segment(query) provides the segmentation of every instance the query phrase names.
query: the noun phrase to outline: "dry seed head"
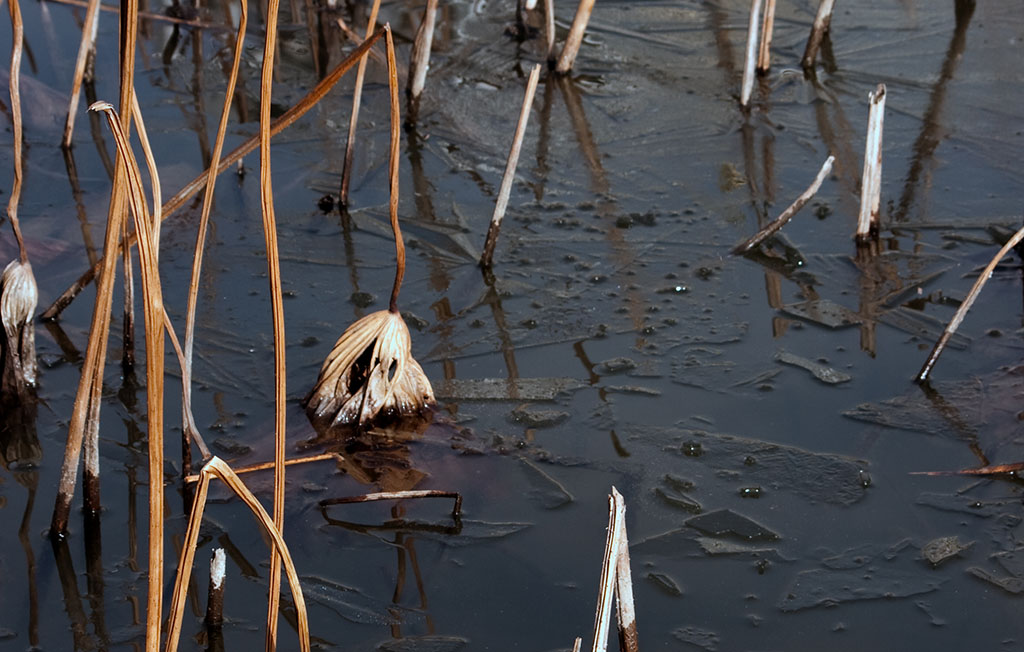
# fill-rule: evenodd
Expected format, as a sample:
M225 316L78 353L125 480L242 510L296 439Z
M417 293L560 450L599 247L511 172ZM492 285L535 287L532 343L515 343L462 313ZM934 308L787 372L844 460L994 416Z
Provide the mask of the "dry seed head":
M0 321L3 325L8 359L17 360L24 381L31 385L35 384L36 368L33 319L38 299L38 289L30 263L14 260L7 265L0 277Z
M317 383L307 399L307 412L313 421L330 427L342 425L366 426L376 419L416 415L435 404L432 388L421 367L412 357L410 333L400 314L386 310L373 313L357 321L342 334L322 366Z

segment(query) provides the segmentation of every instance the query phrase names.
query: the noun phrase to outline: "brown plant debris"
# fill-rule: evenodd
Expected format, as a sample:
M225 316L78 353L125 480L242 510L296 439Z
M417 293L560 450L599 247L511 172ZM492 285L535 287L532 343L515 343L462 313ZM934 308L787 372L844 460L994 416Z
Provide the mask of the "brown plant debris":
M306 401L307 411L312 421L332 427L343 425L367 425L376 420L416 414L434 406L435 400L431 386L422 369L412 356L410 333L400 314L386 310L373 313L357 321L342 334L324 363L317 382Z
M3 325L3 337L0 341L0 351L2 355L2 370L3 374L2 387L6 390L35 384L37 368L35 351L33 318L38 298L38 289L29 263L14 260L7 265L0 277L0 319Z

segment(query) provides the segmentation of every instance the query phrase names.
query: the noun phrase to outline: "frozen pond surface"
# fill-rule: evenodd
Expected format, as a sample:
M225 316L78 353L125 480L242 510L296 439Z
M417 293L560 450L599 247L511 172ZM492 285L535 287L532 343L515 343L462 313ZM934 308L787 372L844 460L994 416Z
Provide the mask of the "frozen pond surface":
M771 73L757 82L749 116L737 104L749 3L738 1L598 1L573 77L541 80L490 281L476 268L529 69L544 57L542 38L518 42L505 35L513 6L482 0L441 4L432 63L416 129L403 134L400 211L410 259L401 299L418 359L442 398L435 424L409 441L372 449L317 443L300 405L336 337L357 317L386 307L395 256L387 220L387 98L383 66L370 63L347 220L317 207L339 184L353 83L350 77L272 145L288 341L289 455L342 449L347 462L289 467L286 536L304 582L315 643L326 650L567 650L576 636L590 640L610 486L626 496L640 642L645 649L763 650L842 649L1019 649L1024 635L1017 596L1024 588L1024 496L1017 480L910 474L1022 461L1022 283L1019 257L1005 259L939 363L927 393L910 381L979 271L1021 221L1024 76L1024 15L1014 2L839 2L826 61L809 81L798 67L817 2L779 1ZM45 536L92 309L91 288L55 324L37 326L42 382L35 422L19 436L11 415L1 416L0 528L0 650L138 650L144 641L146 460L144 370L122 378L116 325L106 377L101 436L104 510L98 537L75 511L67 544L53 546ZM272 346L256 156L248 156L245 176L225 174L218 183L197 323L195 418L217 454L239 466L271 459L273 420ZM22 4L31 56L23 64L27 151L21 220L45 307L85 269L102 236L109 191L110 134L79 115L73 153L80 188L72 188L59 141L84 9L46 2ZM204 30L144 20L135 82L168 197L205 167L222 101L233 36L224 5L203 8ZM201 538L197 587L188 606L182 649L201 649L207 558L215 545L228 551L225 650L261 647L268 567L266 548L243 505L215 486ZM285 6L274 112L283 112L349 51L335 19L363 29L366 7L330 9ZM880 254L859 261L853 244L869 90L887 84ZM182 324L199 207L191 205L164 223L160 261L170 318ZM255 4L226 150L256 132L262 34ZM410 487L461 491L465 498L463 522L453 523L442 501L384 505L317 506L323 498ZM814 200L777 237L746 258L728 252L804 191L830 152L836 165ZM117 99L117 20L102 13L95 98ZM167 450L167 558L176 558L185 523L174 443ZM385 2L380 16L394 25L403 63L422 10L418 3ZM5 203L12 178L9 102L4 94L0 182ZM176 376L168 384L168 436L179 434ZM16 254L7 221L0 224L0 262ZM270 475L246 478L269 505ZM2 20L0 66L7 70L10 26ZM294 649L294 631L282 623L281 649ZM557 6L561 35L573 13Z

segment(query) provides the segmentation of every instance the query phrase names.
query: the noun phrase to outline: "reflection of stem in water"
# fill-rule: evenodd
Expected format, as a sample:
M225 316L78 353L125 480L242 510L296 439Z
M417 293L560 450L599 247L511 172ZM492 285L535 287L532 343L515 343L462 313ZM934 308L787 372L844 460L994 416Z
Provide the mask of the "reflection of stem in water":
M534 186L534 196L536 201L540 202L543 198L549 167L547 159L549 147L550 133L549 129L553 92L552 93L553 78L549 77L544 80L544 91L541 110L538 121L539 125L536 152L536 164L534 176L538 181Z
M322 78L324 71L322 70L320 61L321 49L320 37L318 26L319 21L311 0L304 0L305 18L310 41L310 49L313 68L318 79Z
M508 373L510 395L514 396L519 392L512 382L520 377L515 357L515 348L507 327L504 311L502 307L500 297L496 289L494 275L482 269L485 283L488 289L483 302L490 306L495 325L497 329L503 355Z
M436 222L437 220L432 200L433 188L424 170L423 159L423 147L416 129L412 128L408 131L407 140L407 148L414 190L413 194L418 218L423 221ZM447 289L451 281L447 268L437 256L430 256L429 261L429 278L432 289L438 292L442 292Z
M759 229L764 227L768 219L764 205L764 199L759 189L756 172L755 127L746 120L740 129L744 162L744 174L748 187L751 205L755 212Z
M18 536L26 556L26 568L28 579L29 631L29 643L32 649L38 648L39 642L39 615L38 588L36 578L36 565L32 542L29 531L38 481L38 472L32 471L24 474L19 474L19 481L26 486L28 493L26 504L22 519L19 527Z
M135 367L135 351L134 342L135 338L134 317L134 282L131 253L131 249L123 246L122 252L124 275L122 337L122 369L127 373ZM129 236L127 221L124 221L122 231L122 241L127 243Z
M935 389L928 383L921 383L920 387L922 392L935 408L939 415L948 421L957 433L961 434L968 442L969 448L979 460L981 466L987 466L991 463L982 448L976 430L961 416L957 407L949 402Z
M113 180L114 174L114 164L109 155L103 136L104 131L101 123L99 114L97 112L87 111L90 127L90 132L98 154L109 179ZM91 105L96 102L97 98L93 81L83 81L83 87L86 95L87 105Z
M81 352L77 348L64 331L59 322L55 321L41 322L53 338L61 350L64 360L68 363L79 367L82 360Z
M921 131L913 146L913 157L893 219L896 222L904 221L910 208L914 201L926 163L932 159L935 151L946 135L941 120L948 83L952 78L966 48L966 34L975 6L975 0L956 0L955 5L956 22L954 32L942 64L939 76L932 88L927 109L922 119ZM925 183L925 188L929 187L931 183Z
M88 599L92 616L93 629L95 636L99 639L100 649L106 649L109 644L109 635L106 628L105 619L104 594L104 574L102 560L102 546L100 521L97 515L86 515L84 531L85 541L86 569Z
M66 538L62 537L50 537L64 600L65 609L70 621L74 650L90 650L96 647L94 642L87 632L87 619L77 585L77 576L73 567L73 563Z
M841 200L849 204L845 212L852 213L858 208L849 198L858 193L860 185L860 166L859 155L853 148L853 130L842 109L842 105L832 92L818 82L816 78L811 78L816 90L823 101L814 102L817 127L822 140L830 153L836 157L835 166L835 173L845 183L847 193L840 193ZM828 110L831 106L833 113L833 122L829 121Z
M610 184L585 113L579 90L569 77L560 77L555 80L563 97L576 137L591 176L591 189L598 199L596 209L604 224L611 227L607 232L616 271L620 272L632 268L637 259L636 254L626 241L622 229L616 228L612 224L615 206L614 200L610 195ZM620 278L619 283L625 290L629 313L634 330L639 334L643 327L646 304L636 285L630 277ZM641 336L636 339L635 346L640 351L646 344L646 339Z
M73 198L76 208L76 214L79 220L82 233L83 242L90 265L95 265L97 261L97 255L93 241L87 213L82 200L82 192L79 182L72 148L63 148L62 150Z
M432 330L437 336L444 351L449 352L455 350L450 340L454 330L453 320L455 316L450 304L449 297L445 296L430 306L435 315L435 325ZM456 378L455 360L449 355L442 359L442 369L445 380L449 381ZM445 409L454 417L458 411L458 403L451 401L445 403Z
M191 88L193 99L193 112L189 117L189 122L194 121L194 127L197 133L199 143L203 169L209 168L212 158L206 122L206 115L203 90L202 77L204 66L203 40L200 33L192 33L193 72Z

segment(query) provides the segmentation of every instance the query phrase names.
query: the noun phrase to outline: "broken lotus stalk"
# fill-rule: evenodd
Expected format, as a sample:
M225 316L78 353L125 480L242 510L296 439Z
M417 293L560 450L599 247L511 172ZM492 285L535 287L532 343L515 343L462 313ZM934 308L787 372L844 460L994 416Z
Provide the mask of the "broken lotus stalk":
M398 163L400 126L397 77L391 28L386 27L387 54L391 100L391 139L389 173L390 185L389 213L395 240L397 264L389 309L367 315L345 330L323 364L316 384L306 400L307 413L313 423L331 428L338 426L366 426L376 420L413 415L425 411L435 404L432 388L422 369L412 356L409 331L397 308L397 299L404 274L405 249L398 221Z

